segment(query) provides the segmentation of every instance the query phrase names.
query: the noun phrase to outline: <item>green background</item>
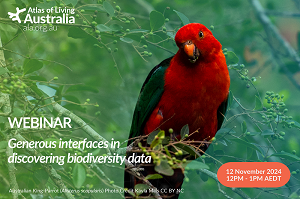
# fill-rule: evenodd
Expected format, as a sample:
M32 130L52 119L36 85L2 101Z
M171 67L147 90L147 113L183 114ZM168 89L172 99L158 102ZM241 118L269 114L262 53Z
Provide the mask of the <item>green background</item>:
M22 76L26 79L32 79L49 96L57 95L55 100L81 118L106 140L113 138L122 142L128 138L133 112L141 86L150 70L157 64L176 53L177 49L172 36L182 25L182 21L173 10L181 12L192 22L201 23L208 27L214 26L212 31L223 47L234 52L239 59L239 64L244 64L250 78L255 77L256 81L243 80L236 70L230 70L231 80L231 91L234 97L239 99L244 109L235 104L231 104L231 108L227 114L227 118L237 117L224 123L224 128L234 128L235 136L251 144L225 140L226 146L221 139L212 144L204 161L215 174L221 164L208 156L210 155L222 163L238 161L280 161L287 165L292 173L290 182L286 186L275 189L252 188L241 189L252 198L274 197L281 198L297 198L299 194L299 148L299 123L295 122L291 129L286 125L271 123L272 128L265 122L258 111L267 111L261 108L253 111L256 105L256 96L260 94L264 107L270 108L264 98L266 90L284 95L283 100L289 110L287 115L292 116L294 121L300 121L299 106L300 90L300 81L299 64L289 54L280 41L285 39L299 56L299 14L291 16L287 14L300 12L300 2L296 0L281 1L277 0L259 0L271 22L278 31L280 39L258 20L252 1L227 0L169 1L154 0L116 1L94 1L86 0L50 1L40 2L28 0L18 0L14 1L0 1L0 34L7 66L12 73L23 72L29 57L33 60L39 59L34 65L42 64L42 68ZM7 12L15 12L15 8L53 6L65 5L76 8L76 24L72 25L52 24L58 27L56 32L24 31L24 25L13 22L8 18ZM85 180L75 181L86 188L98 188L111 187L112 181L118 186L123 187L123 168L116 165L99 165L106 177L94 168L92 173L87 165L76 169L78 177L89 173ZM189 182L185 181L183 187L185 191L181 198L225 198L224 194L218 191L218 185L213 179L196 170L188 172ZM56 187L39 164L17 164L16 178L20 188L35 188ZM9 198L9 179L5 146L3 141L0 151L0 197ZM67 187L72 188L76 186L73 179L75 164L60 166L54 165ZM71 132L57 129L64 137L78 139L86 137L91 138L79 128ZM153 35L148 33L153 29L149 15L153 9L163 14L163 18L157 18L163 25L154 28ZM120 31L103 30L103 26L93 29L93 21L106 27L116 24ZM48 132L41 135L43 139L60 139L58 135L52 132ZM86 195L86 197L97 198L101 197L120 198L118 194ZM228 188L220 186L231 198L241 198L234 192ZM286 132L282 139L274 139L270 137L282 131ZM263 159L253 146L257 146L266 153ZM49 116L57 114L45 109L45 114L37 111L36 115L43 114ZM24 134L25 139L36 140L39 136ZM268 129L274 132L269 135L262 135L261 132ZM25 198L37 198L40 196L24 194ZM270 156L282 150L288 154ZM60 194L51 194L52 198L65 197ZM140 33L135 30L142 28L146 31ZM62 151L55 150L56 154L66 154ZM6 136L3 132L0 138L4 141ZM250 113L256 120L250 118L245 111ZM95 152L100 155L106 152L100 150ZM73 102L60 102L61 99ZM27 153L22 150L16 150L20 153ZM116 11L111 12L109 5ZM140 39L143 34L147 39ZM99 34L102 41L97 40ZM56 76L59 80L51 80ZM86 28L87 33L80 29ZM117 6L122 9L119 13ZM166 27L167 34L162 27ZM245 134L251 132L250 137ZM256 123L262 129L257 128ZM94 31L99 29L100 33Z

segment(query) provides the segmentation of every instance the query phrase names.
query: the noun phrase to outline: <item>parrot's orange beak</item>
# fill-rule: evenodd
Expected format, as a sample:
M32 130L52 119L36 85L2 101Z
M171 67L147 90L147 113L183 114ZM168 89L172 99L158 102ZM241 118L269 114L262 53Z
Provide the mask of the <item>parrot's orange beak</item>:
M198 48L195 45L195 44L190 41L188 41L184 43L183 46L184 51L189 58L189 60L193 63L195 63L198 58L200 53L199 52Z

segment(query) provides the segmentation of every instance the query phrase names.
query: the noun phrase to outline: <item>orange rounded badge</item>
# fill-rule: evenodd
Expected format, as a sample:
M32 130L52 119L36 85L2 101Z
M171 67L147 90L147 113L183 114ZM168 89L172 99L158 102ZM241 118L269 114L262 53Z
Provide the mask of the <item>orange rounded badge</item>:
M284 185L289 181L290 177L290 171L287 166L281 163L277 162L230 162L222 165L219 169L217 175L218 179L223 186L232 187L280 187Z

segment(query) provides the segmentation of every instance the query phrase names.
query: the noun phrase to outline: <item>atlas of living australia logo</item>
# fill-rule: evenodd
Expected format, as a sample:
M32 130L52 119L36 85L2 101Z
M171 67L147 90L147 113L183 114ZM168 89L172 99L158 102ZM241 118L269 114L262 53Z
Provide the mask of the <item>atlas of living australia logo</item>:
M72 8L60 7L55 6L47 9L44 9L36 7L35 8L29 7L26 13L26 8L21 9L17 7L15 13L11 12L8 12L8 16L13 20L11 21L16 21L21 24L24 24L23 30L26 31L41 31L45 32L50 31L57 31L57 25L62 24L74 24L75 22L75 17L73 16L75 13L75 9ZM22 13L22 16L25 11L26 15L24 20L19 19Z
M21 21L19 17L19 14L27 10L26 9L26 8L21 9L21 11L17 6L16 11L18 12L14 13L8 12L9 18L10 18L14 21L19 21L17 22L21 23Z

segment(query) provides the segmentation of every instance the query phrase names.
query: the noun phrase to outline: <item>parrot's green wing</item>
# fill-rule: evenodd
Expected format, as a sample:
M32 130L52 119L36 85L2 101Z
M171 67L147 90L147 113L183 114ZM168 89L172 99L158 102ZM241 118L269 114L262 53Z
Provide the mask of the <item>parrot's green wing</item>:
M131 128L129 138L133 138L143 134L143 129L146 122L150 116L154 109L158 103L164 91L164 85L165 81L164 80L165 72L169 65L171 60L174 57L170 57L159 64L151 70L146 79L141 89L140 93L134 112ZM128 142L131 143L132 141Z
M227 98L222 102L217 111L218 128L218 130L220 129L224 120L225 115L227 110L228 100L228 95Z

